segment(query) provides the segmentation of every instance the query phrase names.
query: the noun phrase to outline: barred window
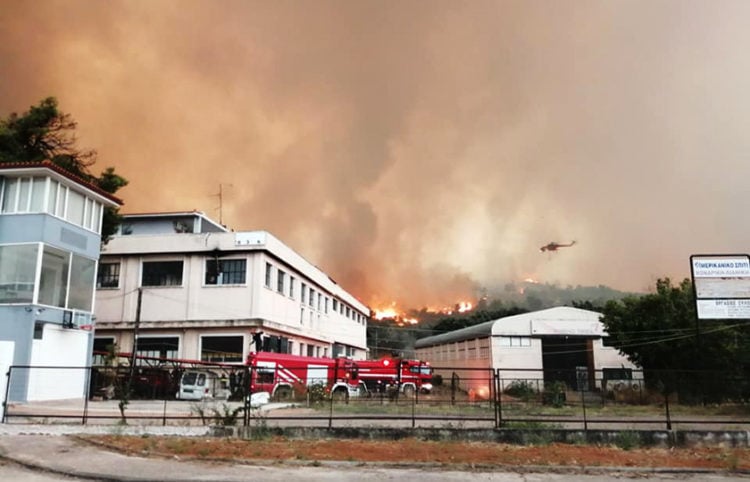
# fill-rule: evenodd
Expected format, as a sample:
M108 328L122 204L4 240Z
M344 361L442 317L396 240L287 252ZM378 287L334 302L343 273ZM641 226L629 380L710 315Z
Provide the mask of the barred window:
M206 259L205 282L206 285L219 285L244 284L246 279L246 259L228 259L224 260Z
M119 288L120 266L120 262L114 263L100 263L97 275L97 288Z

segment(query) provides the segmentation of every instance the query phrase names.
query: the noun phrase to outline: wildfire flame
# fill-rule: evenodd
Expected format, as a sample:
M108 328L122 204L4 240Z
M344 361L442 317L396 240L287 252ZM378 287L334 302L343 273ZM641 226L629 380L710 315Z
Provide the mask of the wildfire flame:
M382 309L374 309L374 318L378 320L389 319L393 319L399 317L399 312L393 307Z
M400 325L410 324L414 325L420 323L417 318L407 316L405 312L397 307L396 303L392 302L390 305L383 307L373 309L373 319L378 320L393 319ZM427 307L426 311L432 313L450 315L457 313L465 313L475 308L474 303L467 301L460 301L449 307Z

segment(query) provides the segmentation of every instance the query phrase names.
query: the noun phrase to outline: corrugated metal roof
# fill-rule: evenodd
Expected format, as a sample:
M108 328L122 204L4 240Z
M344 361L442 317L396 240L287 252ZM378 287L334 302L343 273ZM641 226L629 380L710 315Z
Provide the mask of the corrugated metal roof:
M471 339L481 338L490 336L492 331L492 327L497 320L490 321L453 331L420 339L415 342L415 348L420 348L449 343Z
M512 320L516 321L525 320L540 320L553 321L558 320L562 323L568 322L579 317L586 318L586 315L601 315L597 313L572 307L562 306L531 312L508 316L449 332L420 339L415 342L415 348L423 348L438 345L492 336L493 328L495 324L504 320L509 324Z

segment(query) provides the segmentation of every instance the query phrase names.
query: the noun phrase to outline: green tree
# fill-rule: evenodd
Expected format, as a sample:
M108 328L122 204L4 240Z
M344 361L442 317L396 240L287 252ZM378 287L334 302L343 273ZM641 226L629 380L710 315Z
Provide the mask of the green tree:
M746 371L743 354L748 348L747 330L741 325L724 321L703 321L698 326L692 283L688 278L675 287L669 278L657 280L655 292L640 296L630 296L618 301L609 301L604 307L602 321L613 345L620 349L630 360L639 365L646 371L647 381L664 383L666 391L680 390L690 386L707 392L709 385L720 385L716 390L725 391L728 379L743 379ZM698 388L698 379L703 386Z
M48 97L22 114L12 113L5 119L0 119L0 163L37 162L48 160L71 173L108 193L112 194L129 183L126 179L116 173L113 167L108 167L98 177L89 171L96 161L97 156L96 151L78 148L75 135L76 123L70 115L59 110L57 100L53 97ZM105 243L115 231L121 220L118 208L107 208L103 216L102 239Z

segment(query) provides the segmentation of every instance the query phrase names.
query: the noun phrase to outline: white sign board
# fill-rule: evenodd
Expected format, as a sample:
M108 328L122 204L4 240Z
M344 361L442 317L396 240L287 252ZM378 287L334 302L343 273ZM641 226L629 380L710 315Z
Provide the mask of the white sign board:
M700 257L692 256L693 276L696 278L737 278L750 277L750 260L748 256L716 257Z
M750 255L693 255L691 259L691 269L696 298L697 315L699 319L750 319Z
M742 299L736 299L734 300L697 300L698 317L701 319L750 319L750 300Z

